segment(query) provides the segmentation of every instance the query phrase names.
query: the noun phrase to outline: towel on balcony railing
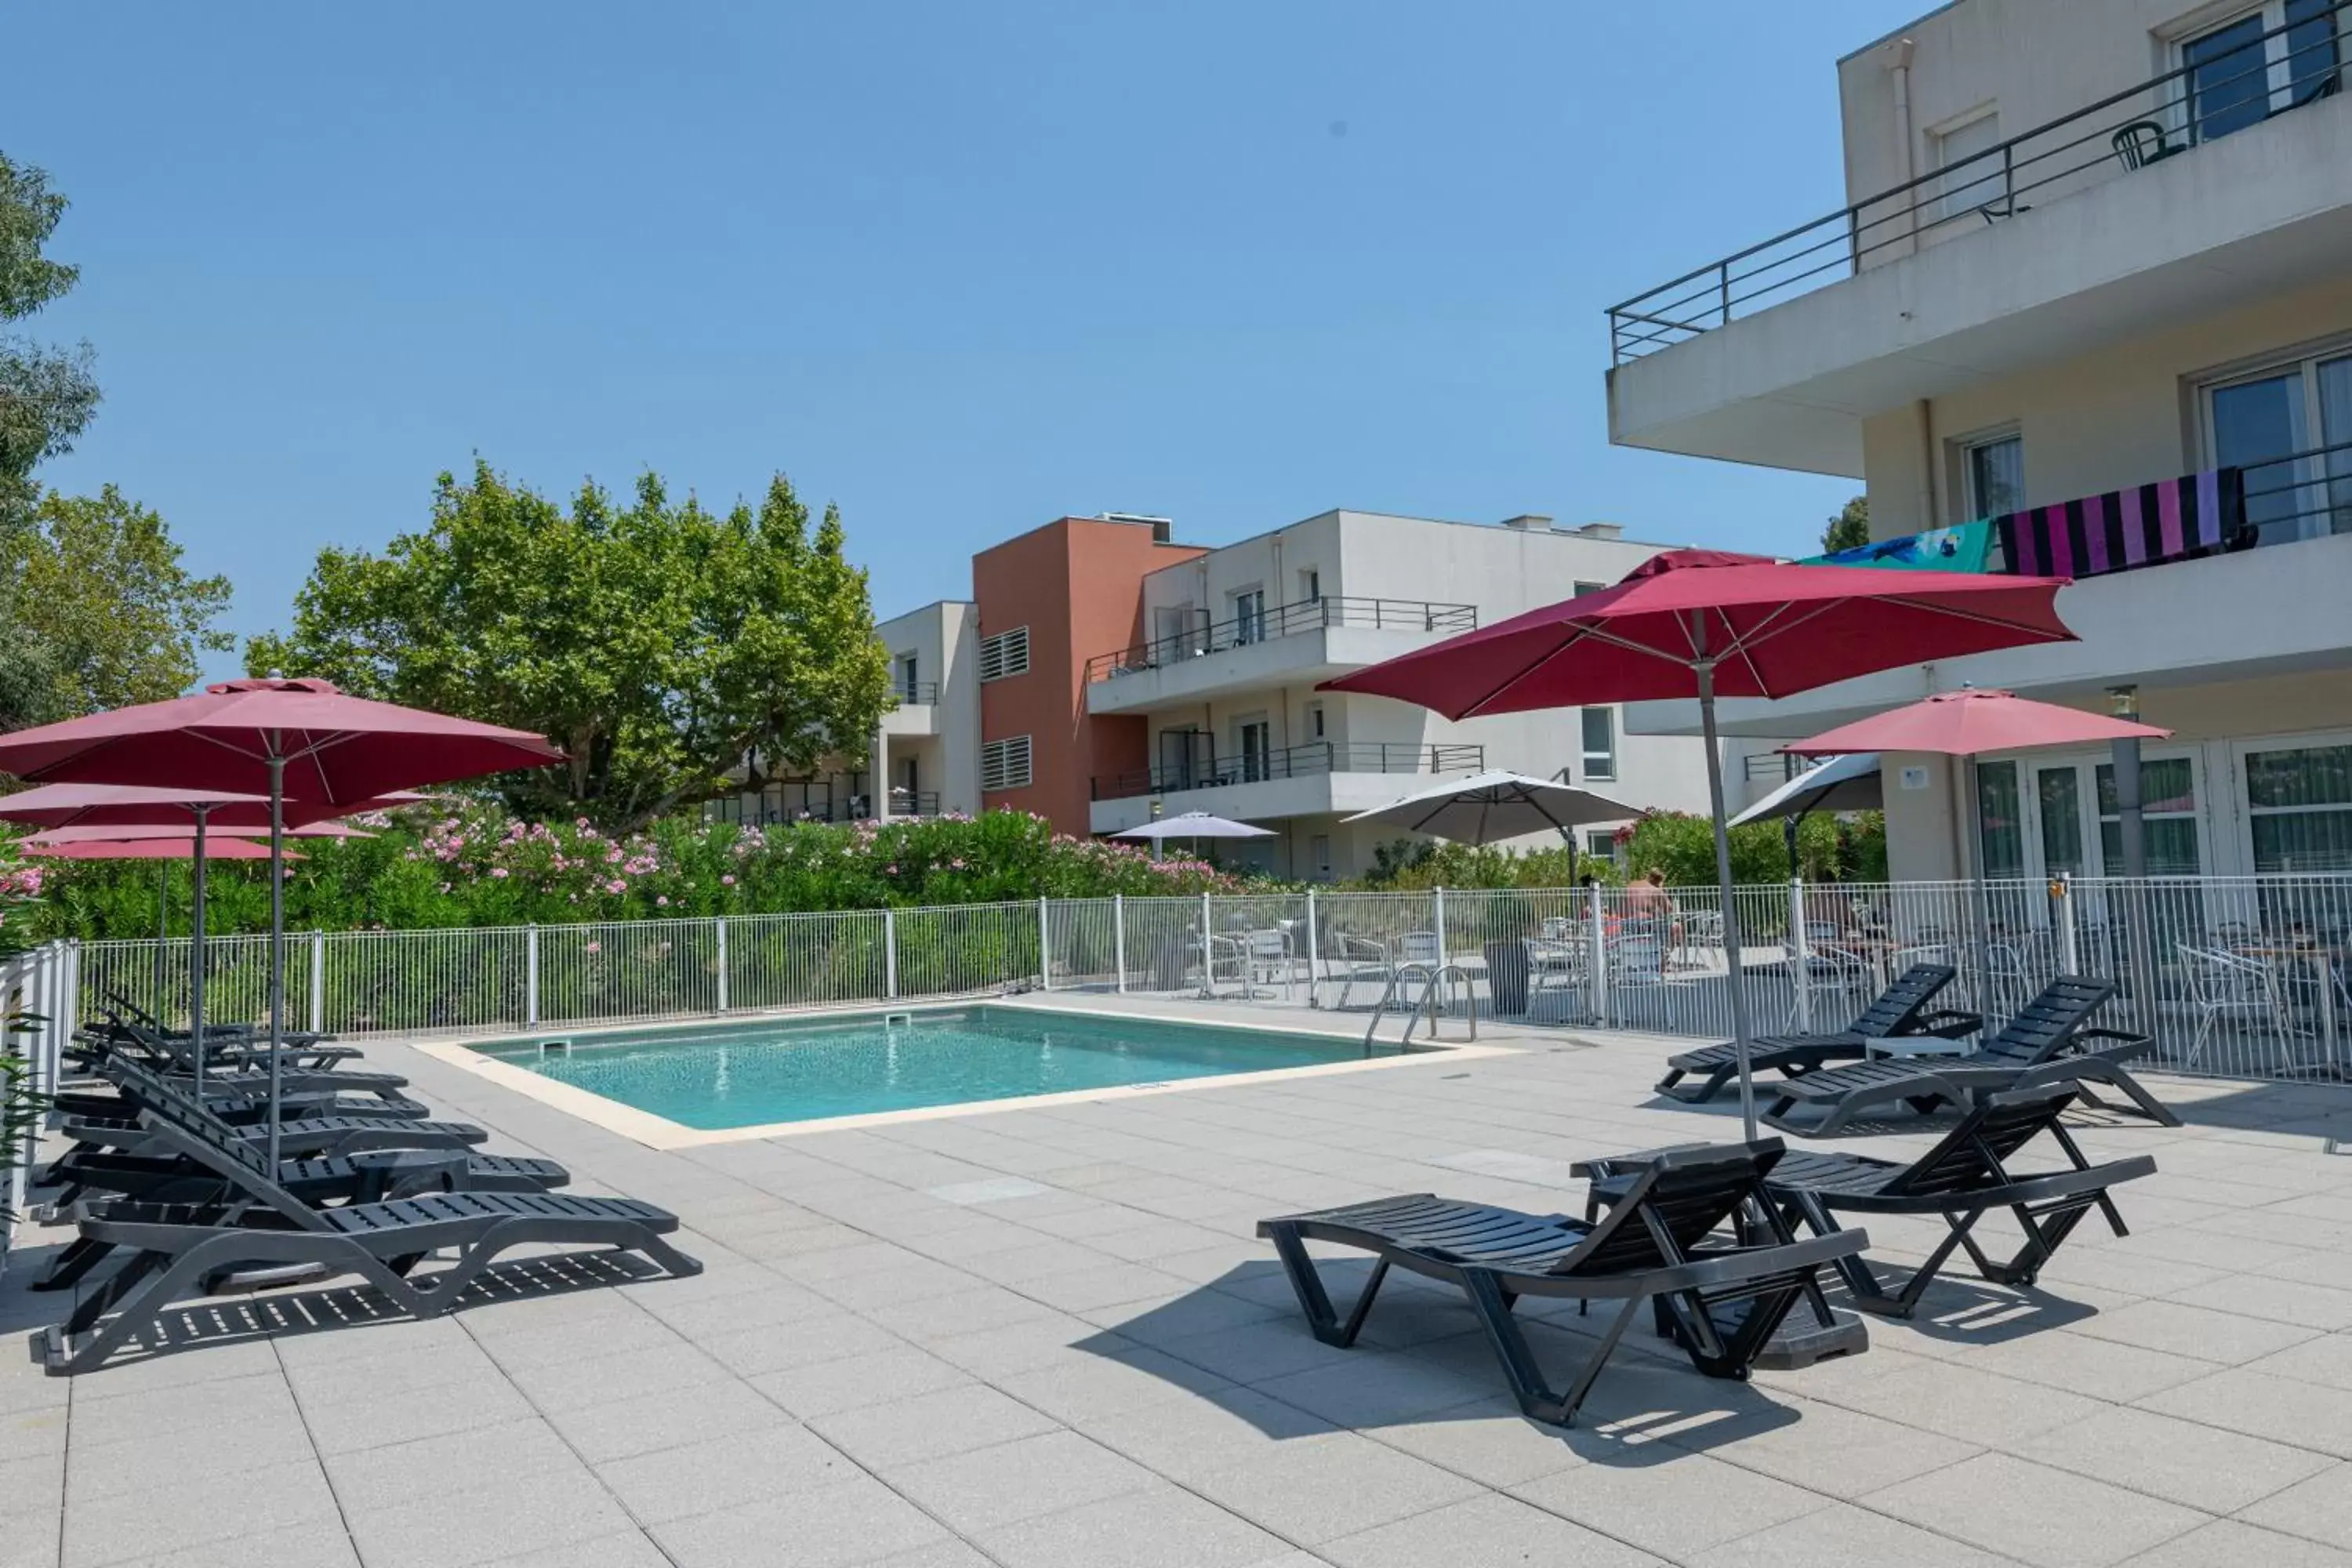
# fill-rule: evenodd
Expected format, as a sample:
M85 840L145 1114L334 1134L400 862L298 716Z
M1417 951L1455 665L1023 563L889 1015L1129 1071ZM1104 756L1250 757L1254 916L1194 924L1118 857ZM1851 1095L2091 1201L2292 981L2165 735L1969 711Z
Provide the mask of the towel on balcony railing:
M2254 542L2254 531L2246 522L2242 471L2236 468L2224 468L2006 515L1991 520L2010 574L2086 578L2246 547Z
M1988 558L1992 540L1991 524L1981 521L1884 540L1807 559L1802 563L1980 574L1988 570Z

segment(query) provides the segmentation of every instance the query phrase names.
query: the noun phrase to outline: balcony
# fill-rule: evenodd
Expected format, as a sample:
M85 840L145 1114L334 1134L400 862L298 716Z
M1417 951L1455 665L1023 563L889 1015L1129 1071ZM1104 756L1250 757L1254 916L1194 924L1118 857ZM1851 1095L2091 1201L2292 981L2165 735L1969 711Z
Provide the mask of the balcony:
M940 733L938 708L939 684L935 681L895 681L891 689L898 705L883 717L881 727L885 735L924 736Z
M1396 775L1469 773L1484 771L1483 745L1316 742L1267 752L1195 760L1187 763L1093 779L1091 828L1096 833L1115 832L1150 820L1151 801L1160 799L1169 812L1200 810L1238 820L1259 821L1360 811L1387 804L1413 788Z
M1088 711L1097 713L1140 712L1276 684L1308 683L1385 659L1478 626L1477 609L1472 605L1327 595L1243 615L1088 659L1086 671Z
M2337 32L2352 0L2342 0L2221 55L2146 80L1958 163L1738 251L1612 308L1611 438L1652 448L1859 478L1863 417L2122 342L2159 324L2215 313L2336 275L2352 238L2352 112Z

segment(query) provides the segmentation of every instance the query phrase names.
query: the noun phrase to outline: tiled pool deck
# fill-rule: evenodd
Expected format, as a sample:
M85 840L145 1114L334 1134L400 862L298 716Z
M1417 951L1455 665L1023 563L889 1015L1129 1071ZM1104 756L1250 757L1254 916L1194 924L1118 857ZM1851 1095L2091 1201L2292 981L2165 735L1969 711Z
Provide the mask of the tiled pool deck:
M1737 1132L1736 1117L1662 1106L1647 1092L1668 1043L1635 1035L1487 1033L1522 1053L656 1152L404 1046L370 1046L370 1064L406 1072L436 1110L491 1126L496 1148L563 1159L584 1191L624 1191L677 1209L704 1276L614 1285L611 1270L521 1266L496 1299L433 1322L373 1321L364 1291L322 1289L188 1314L188 1348L73 1380L45 1378L20 1350L0 1362L0 1568L270 1563L277 1568L879 1564L891 1568L1412 1568L1498 1564L2156 1564L2275 1568L2352 1560L2352 1089L2163 1081L2189 1124L2170 1132L2121 1121L2083 1133L2091 1153L2153 1152L2161 1173L2122 1193L2130 1238L2089 1221L2031 1293L1956 1282L1913 1325L1874 1321L1868 1354L1739 1384L1701 1379L1638 1330L1568 1434L1520 1420L1471 1318L1439 1290L1393 1285L1350 1352L1312 1341L1253 1225L1266 1215L1386 1193L1428 1190L1548 1211L1578 1206L1566 1167L1581 1155ZM11 1331L56 1316L21 1286L38 1256L17 1258L0 1299ZM1538 1353L1591 1326L1570 1307L1538 1308ZM1885 1254L1921 1245L1926 1229L1872 1225ZM1845 1145L1897 1152L1919 1138Z

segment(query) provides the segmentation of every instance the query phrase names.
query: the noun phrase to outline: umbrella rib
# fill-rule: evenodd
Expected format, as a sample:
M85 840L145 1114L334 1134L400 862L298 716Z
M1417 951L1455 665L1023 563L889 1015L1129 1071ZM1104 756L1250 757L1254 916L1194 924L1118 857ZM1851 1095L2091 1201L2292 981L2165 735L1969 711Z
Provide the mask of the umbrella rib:
M1616 637L1587 623L1571 623L1572 636L1549 647L1530 663L1510 676L1454 717L1465 718L1475 715L1501 694L1584 640L1597 640L1613 647L1659 659L1680 668L1686 668L1686 661L1676 656L1623 637Z

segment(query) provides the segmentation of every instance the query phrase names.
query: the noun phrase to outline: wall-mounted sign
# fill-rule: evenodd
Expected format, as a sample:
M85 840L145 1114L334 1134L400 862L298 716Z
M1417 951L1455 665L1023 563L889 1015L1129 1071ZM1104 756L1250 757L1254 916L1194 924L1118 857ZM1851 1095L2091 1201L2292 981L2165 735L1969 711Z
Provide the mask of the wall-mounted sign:
M1907 791L1925 791L1930 787L1930 772L1926 766L1903 766L1899 771L1899 788Z

